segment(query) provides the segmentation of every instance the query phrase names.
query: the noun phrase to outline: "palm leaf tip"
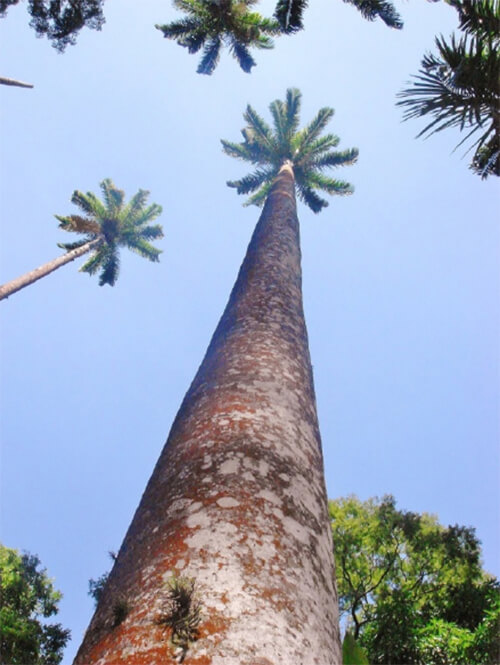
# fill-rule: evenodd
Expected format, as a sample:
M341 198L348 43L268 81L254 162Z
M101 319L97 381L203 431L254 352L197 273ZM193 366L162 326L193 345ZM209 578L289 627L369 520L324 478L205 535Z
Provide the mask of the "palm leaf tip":
M281 28L282 32L286 34L292 34L303 29L303 14L308 4L307 0L279 0L274 15Z

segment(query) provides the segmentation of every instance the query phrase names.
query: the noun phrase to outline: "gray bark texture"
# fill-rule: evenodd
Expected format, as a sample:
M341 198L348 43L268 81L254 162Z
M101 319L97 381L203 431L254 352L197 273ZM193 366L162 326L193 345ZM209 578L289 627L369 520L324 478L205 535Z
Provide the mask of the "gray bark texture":
M332 544L309 350L302 303L299 234L292 168L286 164L278 175L253 236L228 303L204 359L176 417L168 439L134 517L75 661L75 665L162 665L182 662L186 665L341 665L341 659ZM168 583L176 578L193 580L201 613L190 643L181 645L163 619L173 615ZM127 616L117 625L116 604L125 603Z
M0 300L7 298L11 295L40 279L46 276L61 267L92 250L100 244L101 240L97 239L84 244L78 248L71 250L51 261L31 271L0 286Z

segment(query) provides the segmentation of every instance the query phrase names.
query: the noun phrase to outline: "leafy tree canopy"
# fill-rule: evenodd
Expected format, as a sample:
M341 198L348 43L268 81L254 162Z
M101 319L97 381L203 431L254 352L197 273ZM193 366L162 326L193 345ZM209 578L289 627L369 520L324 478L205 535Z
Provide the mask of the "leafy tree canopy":
M363 502L353 496L329 503L335 549L340 610L357 643L366 650L371 664L442 665L482 665L498 663L500 645L497 631L500 614L499 582L482 570L480 545L473 528L457 526L443 527L433 515L414 513L397 509L394 497L388 496Z
M84 27L100 30L105 21L102 11L103 0L28 0L28 11L31 17L30 25L36 32L39 37L46 36L57 50L62 52L68 44L75 44L78 33ZM20 0L0 0L0 17L4 17L9 7L18 4Z
M62 652L70 636L70 631L62 628L60 624L47 623L45 619L57 614L61 593L54 589L52 581L48 577L45 569L40 569L41 563L37 556L26 553L22 554L0 544L0 655L2 665L58 665L62 659Z

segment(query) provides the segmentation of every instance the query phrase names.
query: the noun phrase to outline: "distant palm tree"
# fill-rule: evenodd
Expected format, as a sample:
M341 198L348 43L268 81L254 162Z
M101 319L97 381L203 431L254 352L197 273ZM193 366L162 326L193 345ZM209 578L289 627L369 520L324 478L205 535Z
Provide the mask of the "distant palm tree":
M218 63L221 47L227 45L242 69L247 73L256 64L250 53L249 48L269 49L274 47L270 35L280 34L280 25L273 19L265 18L255 12L250 12L248 8L258 0L174 0L174 5L187 14L187 17L165 25L154 26L163 32L165 37L176 40L179 45L187 48L190 53L198 53L203 46L203 53L197 72L203 74L212 74Z
M73 194L71 201L83 211L85 215L55 216L60 222L59 227L65 231L83 234L83 239L70 243L58 243L59 247L66 249L67 253L20 277L0 286L0 300L4 299L73 260L90 252L92 253L88 261L79 269L92 275L100 271L99 285L115 285L119 271L119 247L126 247L151 261L158 261L161 251L153 246L149 241L163 237L162 225L150 225L160 214L163 208L155 203L145 207L149 191L139 190L132 198L128 204L124 204L124 192L118 189L109 178L100 183L104 201L102 201L91 192L84 194L77 189Z
M470 148L475 149L470 168L484 179L489 175L500 176L500 0L449 0L459 13L460 27L464 34L457 40L453 34L449 43L442 36L435 39L439 55L426 54L422 60L420 73L415 76L413 84L397 95L403 100L397 103L405 108L404 119L429 116L433 118L417 136L431 135L452 126L468 133L457 147L473 136L477 137Z
M297 89L288 89L285 101L277 100L271 103L270 108L274 124L273 131L250 105L243 116L249 125L241 131L245 140L240 144L222 140L223 148L228 155L253 163L258 167L254 172L236 181L229 181L228 185L237 189L238 194L256 192L245 204L263 204L272 188L275 178L284 166L290 169L300 199L316 213L328 205L327 201L320 197L317 192L324 191L330 194L350 194L352 190L348 183L328 177L323 173L324 169L350 164L357 160L358 153L357 149L350 149L340 152L332 150L339 144L339 138L331 134L320 136L334 113L333 109L327 107L320 109L315 118L303 130L298 130L301 94Z
M372 21L379 17L390 27L400 29L404 26L401 19L394 6L390 0L343 0L357 8L365 19ZM280 24L283 32L288 33L297 32L303 28L303 14L308 4L308 0L278 0L275 12L275 16Z
M227 153L250 160L274 182L264 185L259 175L254 182L269 192L226 308L215 331L203 361L185 397L99 599L95 613L74 662L79 665L147 663L152 665L186 663L273 663L287 665L342 665L331 529L328 515L322 452L302 296L301 256L294 181L307 204L318 210L326 204L314 195L317 188L342 195L351 191L349 184L324 178L322 169L354 162L358 151L333 152L339 140L331 135L318 136L333 112L323 108L304 130L299 130L300 92L289 89L285 101L272 102L273 132L249 106L245 115L247 123L242 144L223 143ZM172 590L184 588L185 601L173 604ZM127 607L126 618L117 626L117 613ZM242 193L255 189L246 178Z

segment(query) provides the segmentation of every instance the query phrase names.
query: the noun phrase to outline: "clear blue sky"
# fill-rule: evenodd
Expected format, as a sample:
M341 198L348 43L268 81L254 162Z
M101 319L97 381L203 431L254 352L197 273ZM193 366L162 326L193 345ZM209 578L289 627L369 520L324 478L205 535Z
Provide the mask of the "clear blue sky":
M87 583L110 567L107 551L118 549L181 402L224 307L259 211L241 206L242 200L224 182L245 173L245 166L222 154L219 139L239 140L246 103L266 115L268 104L292 86L302 89L304 123L323 105L337 109L330 129L341 137L340 148L359 147L360 163L337 174L356 185L353 197L330 199L330 207L317 217L301 206L305 304L330 498L354 493L363 498L392 492L403 509L436 513L444 524L474 525L483 544L485 568L499 576L499 410L500 248L497 181L482 182L467 169L467 159L452 150L459 138L455 131L423 141L414 139L422 123L403 123L394 99L440 31L448 36L457 19L446 3L399 3L406 27L401 33L367 21L340 0L310 4L304 33L279 40L274 51L256 53L258 64L251 75L243 73L226 53L212 78L195 74L197 58L163 37L153 26L178 16L166 1L107 0L103 32L82 31L77 44L61 56L29 29L25 4L14 7L0 23L1 74L35 83L33 91L1 86L0 282L6 281L60 254L56 244L71 239L58 229L53 215L76 212L69 200L74 189L98 191L99 181L110 176L130 197L139 187L151 190L151 200L163 204L164 250L159 266L124 253L120 280L114 288L102 287L72 264L2 303L1 540L5 545L37 553L64 594L59 620L74 632L64 663L70 664L93 610Z

